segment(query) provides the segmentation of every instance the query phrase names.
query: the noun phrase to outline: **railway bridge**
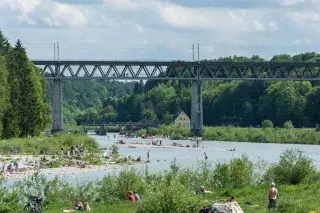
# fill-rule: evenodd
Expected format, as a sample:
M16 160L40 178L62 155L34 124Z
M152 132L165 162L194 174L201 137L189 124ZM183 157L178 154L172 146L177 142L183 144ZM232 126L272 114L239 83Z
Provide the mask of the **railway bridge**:
M257 80L261 81L280 80L293 80L300 81L305 80L316 81L320 81L320 62L219 62L203 61L199 62L179 61L94 61L84 60L78 61L74 60L70 61L64 61L34 60L33 63L37 66L43 69L43 77L53 81L52 96L52 113L53 117L52 132L56 132L63 131L62 88L63 81L70 80L185 80L192 81L191 121L191 133L199 137L203 132L203 117L202 94L202 82L206 80L222 80L226 81L235 80Z

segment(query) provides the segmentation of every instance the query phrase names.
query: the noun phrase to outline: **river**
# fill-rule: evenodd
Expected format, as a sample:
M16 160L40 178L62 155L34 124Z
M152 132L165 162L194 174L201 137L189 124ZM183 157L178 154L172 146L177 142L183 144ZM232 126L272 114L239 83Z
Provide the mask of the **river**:
M252 160L256 162L260 160L264 160L270 162L277 162L281 153L288 148L297 148L312 158L313 158L318 168L320 167L320 145L302 145L280 144L250 143L206 141L200 141L199 148L171 147L152 147L147 145L142 147L130 148L125 145L119 145L120 152L122 155L135 157L142 156L143 159L146 159L147 151L150 150L150 162L147 169L151 172L158 172L163 171L169 168L171 162L175 159L177 164L187 167L191 167L195 168L200 160L204 160L204 153L205 151L208 157L207 161L213 164L218 161L226 161L234 158L239 157L243 154L247 155ZM123 167L119 167L104 171L100 171L87 173L81 173L63 176L66 180L75 182L99 179L108 174L113 173L117 173L123 169ZM98 142L101 148L109 148L111 145L116 143L121 137L117 134L110 133L109 138L106 136L89 135ZM187 145L188 144L192 146L197 141L175 140L161 139L163 145L170 145L175 142L181 144ZM147 144L156 139L148 139L134 138L132 139L123 139L127 144L137 142ZM146 164L139 164L130 167L136 167L139 171L143 171L146 167ZM8 183L10 186L13 182L9 180ZM235 151L228 151L231 149L235 149Z

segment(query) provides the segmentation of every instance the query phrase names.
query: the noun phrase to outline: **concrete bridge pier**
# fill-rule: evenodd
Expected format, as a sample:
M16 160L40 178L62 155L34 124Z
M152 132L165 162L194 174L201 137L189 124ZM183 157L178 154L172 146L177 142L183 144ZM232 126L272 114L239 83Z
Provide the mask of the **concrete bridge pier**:
M192 82L192 91L191 110L191 130L190 134L193 136L202 136L203 134L203 112L202 93L202 82L201 80L197 80Z
M53 80L52 97L52 128L51 132L53 133L62 132L63 130L63 111L62 106L63 108L62 101L62 80L60 79L55 79ZM60 66L56 66L56 70L55 70L58 77L60 74Z

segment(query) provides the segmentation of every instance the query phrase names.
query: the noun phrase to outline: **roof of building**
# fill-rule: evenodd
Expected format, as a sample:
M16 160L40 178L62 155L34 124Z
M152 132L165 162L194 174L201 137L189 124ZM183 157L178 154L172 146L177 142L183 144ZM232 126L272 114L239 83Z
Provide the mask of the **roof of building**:
M185 112L180 109L178 111L174 116L174 120L176 120L178 116L182 113L187 114Z

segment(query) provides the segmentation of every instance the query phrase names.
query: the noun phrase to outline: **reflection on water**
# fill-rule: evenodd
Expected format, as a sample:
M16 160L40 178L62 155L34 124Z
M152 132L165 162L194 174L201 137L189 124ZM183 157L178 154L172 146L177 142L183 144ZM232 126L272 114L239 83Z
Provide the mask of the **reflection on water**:
M280 154L287 148L297 148L306 153L310 157L314 159L317 166L320 167L320 145L299 145L277 144L248 143L226 142L204 141L200 141L199 146L204 148L195 149L197 148L159 147L152 147L148 146L132 148L129 148L125 145L119 145L120 151L122 155L131 156L136 158L140 156L146 160L147 156L147 150L150 150L150 157L151 163L148 164L148 170L151 172L156 172L163 171L169 168L171 162L175 159L178 164L188 167L195 167L200 160L204 160L204 152L206 152L208 156L208 161L213 164L218 161L225 161L237 157L241 157L242 153L248 155L251 160L255 161L262 159L270 162L274 162L278 161ZM116 174L124 168L114 168L107 171L100 171L87 173L83 173L65 176L65 180L72 181L94 180L102 177L107 174ZM120 139L120 135L110 133L109 136L100 136L90 135L104 148L108 148ZM175 142L186 145L189 144L191 146L197 142L193 141L173 140L161 139L163 145L170 145ZM153 141L152 139L145 139L135 138L133 139L123 139L127 143L133 143L137 142L147 144ZM134 167L141 171L145 169L146 165L139 165L129 166ZM235 148L235 151L227 151L229 150ZM7 182L12 183L12 180Z

